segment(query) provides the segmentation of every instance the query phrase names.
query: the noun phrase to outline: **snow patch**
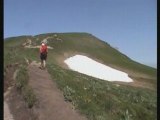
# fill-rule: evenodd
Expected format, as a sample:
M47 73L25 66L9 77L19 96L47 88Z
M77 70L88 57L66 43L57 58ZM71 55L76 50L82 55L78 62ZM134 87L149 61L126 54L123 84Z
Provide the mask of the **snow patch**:
M94 77L105 80L110 81L115 81L128 82L132 82L134 81L130 78L129 78L127 73L117 70L105 65L95 61L96 60L94 60L82 55L76 55L74 56L69 58L64 61L68 66L71 69L78 72Z

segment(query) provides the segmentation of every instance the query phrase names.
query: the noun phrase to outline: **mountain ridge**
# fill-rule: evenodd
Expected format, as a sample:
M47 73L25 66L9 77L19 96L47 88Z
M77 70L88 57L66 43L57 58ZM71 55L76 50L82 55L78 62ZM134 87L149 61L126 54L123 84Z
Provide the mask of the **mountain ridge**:
M79 47L78 46L83 47L86 49L88 48L88 51L90 47L93 51L100 51L100 49L103 50L103 55L104 56L99 55L103 61L103 58L101 57L106 57L106 56L111 57L108 59L118 62L118 60L112 59L113 58L117 58L113 55L117 55L120 54L119 57L121 59L120 61L127 62L131 62L126 64L135 64L133 65L132 65L132 69L136 64L141 70L142 66L146 68L147 69L152 69L152 73L154 70L154 72L156 71L155 69L131 59L131 58L124 54L119 51L113 47L105 41L103 41L96 37L91 34L87 33L80 33L78 32L74 33L68 32L70 33L49 33L41 34L33 36L25 36L13 37L5 39L5 41L8 40L25 39L30 38L28 39L43 38L39 40L39 44L41 40L48 36L58 35L64 39L65 40L64 42L68 40L69 41L71 41L72 45L76 45L77 47L77 48L73 48L74 47L70 45L69 46L69 42L64 43L63 47L64 47L66 43L69 50L70 49L72 48L74 49L71 51L78 51L86 53L87 50L82 50L80 47L79 50L75 50ZM50 40L52 39L49 39L49 44L56 45L56 44L59 45L58 43L52 43L55 42ZM104 61L110 63L111 63L111 61L107 60ZM98 54L102 54L102 53L98 52L96 53ZM82 44L81 42L86 42L86 44L84 43ZM57 49L57 46L55 46L55 49ZM77 40L73 40L74 39L78 39ZM107 54L108 53L112 53L111 54ZM104 55L105 52L106 54L106 55ZM93 53L92 56L94 56ZM66 47L65 49L67 50ZM73 39L71 40L69 39ZM78 40L79 38L80 40ZM77 41L81 41L79 42ZM136 69L135 67L134 69ZM83 45L80 45L81 44ZM121 63L122 65L122 62Z

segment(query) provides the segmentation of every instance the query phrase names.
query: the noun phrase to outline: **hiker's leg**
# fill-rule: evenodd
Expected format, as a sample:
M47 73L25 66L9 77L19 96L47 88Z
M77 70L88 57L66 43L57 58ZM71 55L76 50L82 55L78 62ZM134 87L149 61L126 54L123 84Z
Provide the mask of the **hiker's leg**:
M43 60L44 69L46 67L46 63L47 55L46 53L44 56L44 62Z
M43 67L43 60L41 58L41 67Z
M43 57L41 53L40 52L40 56L41 64L40 66L42 69L43 65Z
M46 60L43 60L44 69L46 66Z

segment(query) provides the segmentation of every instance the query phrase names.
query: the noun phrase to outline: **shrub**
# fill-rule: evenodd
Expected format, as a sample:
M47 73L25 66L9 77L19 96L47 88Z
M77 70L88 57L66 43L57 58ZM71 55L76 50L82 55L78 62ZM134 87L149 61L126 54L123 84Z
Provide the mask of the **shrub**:
M36 97L32 88L28 85L28 81L29 77L27 70L25 66L20 66L18 73L17 71L16 82L16 86L19 91L20 89L20 93L21 92L23 97L29 108L32 108L36 101Z

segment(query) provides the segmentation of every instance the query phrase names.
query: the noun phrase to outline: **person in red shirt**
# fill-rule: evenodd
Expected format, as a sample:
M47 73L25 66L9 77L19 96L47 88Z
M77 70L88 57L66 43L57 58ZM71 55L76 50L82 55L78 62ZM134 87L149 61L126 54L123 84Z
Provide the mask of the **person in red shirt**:
M41 65L42 70L44 68L45 70L47 57L48 49L46 43L42 42L40 49L40 53Z

